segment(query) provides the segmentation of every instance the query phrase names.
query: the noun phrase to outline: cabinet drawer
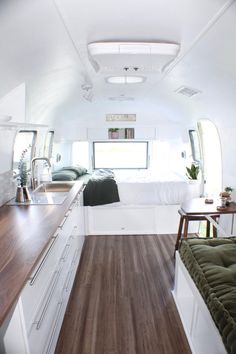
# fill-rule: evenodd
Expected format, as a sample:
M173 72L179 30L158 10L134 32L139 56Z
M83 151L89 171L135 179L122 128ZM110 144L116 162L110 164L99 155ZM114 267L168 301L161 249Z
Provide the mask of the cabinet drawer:
M61 286L62 288L62 293L63 299L67 299L69 296L71 289L72 288L75 276L78 266L81 254L84 238L85 237L81 237L75 236L73 239L73 245L71 248L72 253L71 251L70 257L65 268L65 274L61 280L62 280Z
M23 290L21 296L26 326L27 332L29 332L33 322L36 313L40 304L52 281L54 273L57 268L66 246L66 240L58 234L56 237L52 239L47 249L41 259L36 269L30 278Z
M35 319L29 334L29 345L31 354L40 354L49 352L50 343L50 339L58 317L60 315L62 303L62 299L60 289L60 281L59 283L60 275L60 269L54 273L54 277L52 283L47 292L35 317Z

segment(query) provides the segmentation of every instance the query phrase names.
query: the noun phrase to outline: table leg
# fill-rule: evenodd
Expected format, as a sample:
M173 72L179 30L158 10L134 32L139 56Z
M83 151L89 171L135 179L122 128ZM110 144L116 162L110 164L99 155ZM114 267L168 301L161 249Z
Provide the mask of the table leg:
M185 217L185 221L184 232L184 238L187 238L188 232L188 227L189 221L187 217Z
M206 237L209 238L210 236L210 223L208 219L207 222L206 233Z
M213 238L217 238L217 230L215 226L213 225L212 224L213 228ZM213 216L215 217L211 217L215 220L216 223L218 221L216 220L220 217L217 216Z

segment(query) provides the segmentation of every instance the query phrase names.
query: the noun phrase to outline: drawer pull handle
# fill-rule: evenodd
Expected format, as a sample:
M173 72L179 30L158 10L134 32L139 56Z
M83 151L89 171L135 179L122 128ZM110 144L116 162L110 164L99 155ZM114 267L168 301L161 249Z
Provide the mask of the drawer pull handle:
M76 199L75 202L74 200L68 210L70 211L74 210L73 209L76 205Z
M64 287L65 291L68 292L68 290L70 282L72 275L72 270L70 270L67 275L66 282L65 283L66 285Z
M65 216L62 222L62 223L57 227L62 230L69 215L65 215Z
M64 249L60 260L64 262L65 262L68 256L70 247L71 245L70 244L66 244L65 248Z
M57 283L59 279L62 268L58 271L55 271L53 276L54 278L54 280L50 290L46 301L42 311L39 320L35 323L37 323L36 329L38 330L40 329L46 314L48 307L50 303L56 287Z
M31 287L35 282L41 271L47 259L51 252L55 242L57 239L58 233L56 236L52 238L51 243L46 253L37 269L32 278L29 279L31 279L29 284L30 284Z
M63 303L62 301L57 304L58 310L57 308L57 313L53 328L50 339L46 352L46 353L50 353L51 352L51 348L55 334L56 329L58 324L58 320L59 321L62 309L62 305Z
M76 249L76 250L73 257L71 264L74 265L76 262L77 256L78 258L79 249Z

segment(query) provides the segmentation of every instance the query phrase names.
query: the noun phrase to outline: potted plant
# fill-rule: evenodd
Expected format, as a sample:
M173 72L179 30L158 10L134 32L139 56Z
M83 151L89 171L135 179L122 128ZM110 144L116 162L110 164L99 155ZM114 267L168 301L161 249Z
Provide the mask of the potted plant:
M223 198L227 198L227 203L228 205L231 199L231 194L233 190L234 189L230 186L226 186L224 189L224 191L220 193L220 197Z
M111 128L110 127L109 132L111 135L111 139L118 139L119 137L119 128Z
M189 179L190 180L196 180L198 179L198 175L200 170L199 166L198 166L193 163L192 162L191 167L186 167L187 172L186 175Z

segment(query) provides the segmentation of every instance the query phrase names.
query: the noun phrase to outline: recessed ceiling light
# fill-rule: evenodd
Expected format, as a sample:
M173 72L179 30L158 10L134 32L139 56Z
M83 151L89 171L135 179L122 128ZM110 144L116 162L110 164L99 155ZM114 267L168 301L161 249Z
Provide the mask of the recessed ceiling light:
M145 81L145 77L141 76L109 76L111 77L107 77L106 80L108 83L117 84L132 84L143 83Z

